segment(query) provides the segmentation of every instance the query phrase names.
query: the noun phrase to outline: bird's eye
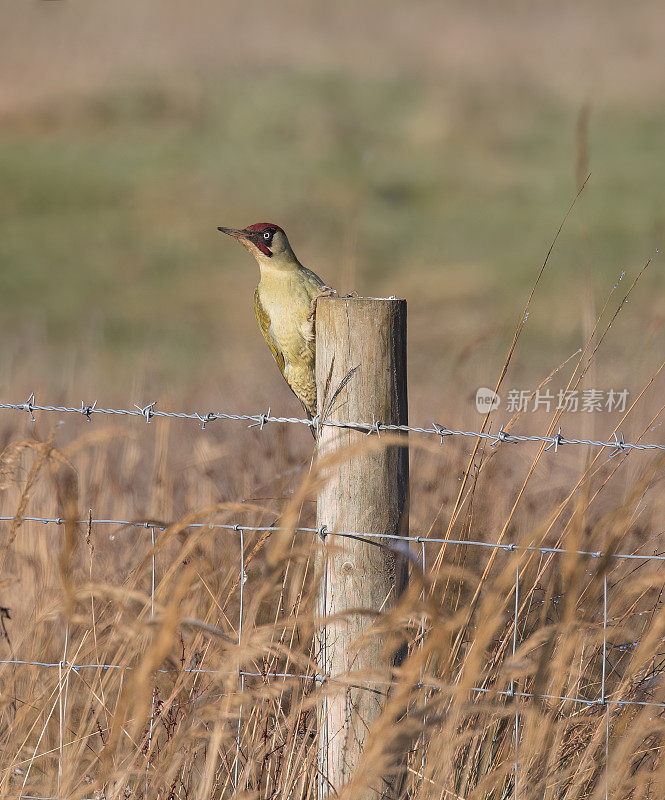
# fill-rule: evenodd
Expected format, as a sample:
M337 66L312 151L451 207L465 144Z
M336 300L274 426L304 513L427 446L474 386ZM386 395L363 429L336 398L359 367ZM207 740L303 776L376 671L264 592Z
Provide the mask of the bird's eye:
M271 237L271 232L268 230L266 230L263 235L264 239L269 240Z

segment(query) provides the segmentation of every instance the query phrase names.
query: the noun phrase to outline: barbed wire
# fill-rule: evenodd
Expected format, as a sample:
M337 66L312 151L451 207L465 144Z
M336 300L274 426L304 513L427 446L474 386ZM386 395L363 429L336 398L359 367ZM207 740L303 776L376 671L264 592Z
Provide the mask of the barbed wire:
M36 421L35 412L71 414L81 415L90 423L94 415L107 415L141 417L148 423L157 418L165 418L198 421L204 431L209 423L220 420L248 422L248 427L262 430L267 423L306 425L318 434L323 427L355 430L369 435L374 433L378 435L382 432L415 433L439 437L442 445L446 437L457 436L488 440L493 447L500 443L515 444L534 442L547 444L546 450L557 453L559 448L565 445L576 445L610 450L610 458L622 453L626 454L630 451L665 451L665 444L630 442L625 441L623 434L613 433L611 440L598 440L564 437L560 427L555 435L534 435L512 434L505 431L502 425L497 433L484 431L458 430L449 428L436 422L431 422L431 427L389 424L374 419L370 422L348 421L344 422L322 419L317 415L312 419L271 415L271 408L266 413L252 414L239 414L219 412L158 411L156 401L143 406L135 404L133 409L102 408L97 406L97 401L91 404L81 403L80 407L70 406L40 405L36 403L34 392L24 403L0 402L0 410L12 410L29 414L31 421Z

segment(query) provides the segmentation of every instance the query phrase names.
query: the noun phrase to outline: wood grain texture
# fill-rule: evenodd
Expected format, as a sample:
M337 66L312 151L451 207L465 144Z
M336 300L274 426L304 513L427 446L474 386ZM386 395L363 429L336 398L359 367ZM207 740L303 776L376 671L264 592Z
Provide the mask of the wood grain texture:
M335 421L360 421L404 424L408 423L406 372L406 300L380 300L369 298L324 298L318 302L316 321L316 365L318 412L323 418ZM322 426L318 447L319 459L338 453L341 458L325 473L326 481L317 498L318 524L334 530L408 535L408 448L400 446L371 447L348 458L343 451L361 442L373 445L365 433ZM319 611L322 616L338 615L352 608L379 611L390 606L406 584L407 564L390 550L351 539L331 536L326 537L320 564L322 579L319 596ZM320 721L320 765L322 776L318 795L321 799L339 792L355 775L371 725L379 715L386 700L384 691L376 686L346 687L330 682ZM373 679L388 678L397 656L386 654L382 636L372 633L372 616L351 612L321 628L319 636L319 658L323 674L341 677L360 671L370 673ZM394 779L371 777L356 797L368 798L389 797L393 791Z

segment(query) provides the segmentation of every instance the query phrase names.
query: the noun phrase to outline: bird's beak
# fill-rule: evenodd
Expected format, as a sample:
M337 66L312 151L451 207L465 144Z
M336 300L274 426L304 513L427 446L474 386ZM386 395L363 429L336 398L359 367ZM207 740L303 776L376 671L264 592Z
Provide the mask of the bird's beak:
M232 236L237 239L242 239L247 237L247 231L240 229L229 228L220 226L218 230L223 233Z

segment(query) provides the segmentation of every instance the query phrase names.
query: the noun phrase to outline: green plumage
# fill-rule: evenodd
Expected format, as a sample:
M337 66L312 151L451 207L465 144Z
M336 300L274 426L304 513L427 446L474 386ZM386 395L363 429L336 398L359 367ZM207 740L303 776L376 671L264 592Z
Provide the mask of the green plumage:
M284 357L270 331L270 317L264 309L260 300L259 291L257 286L254 293L254 308L256 319L262 334L269 347L283 377L285 372L285 366Z
M325 285L314 273L302 267L295 270L274 272L264 269L261 281L255 291L254 300L255 315L260 329L285 380L305 409L310 418L316 414L315 347L314 319L309 317L313 302Z

